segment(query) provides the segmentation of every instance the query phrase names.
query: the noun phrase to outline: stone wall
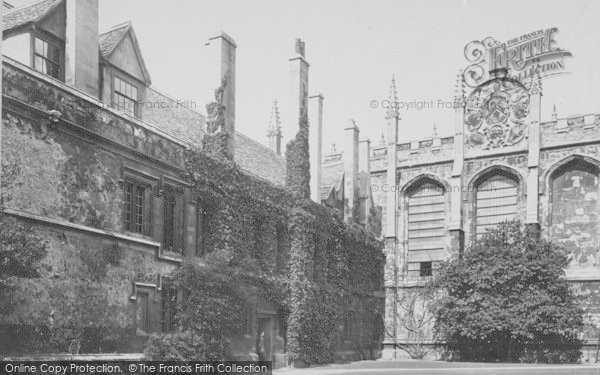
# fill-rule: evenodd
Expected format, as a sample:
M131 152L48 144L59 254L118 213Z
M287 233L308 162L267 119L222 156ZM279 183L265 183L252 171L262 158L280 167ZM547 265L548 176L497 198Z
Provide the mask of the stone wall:
M136 289L145 288L149 295L149 329L139 334L140 338L162 329L161 300L161 277L169 274L179 261L162 254L160 244L162 233L158 224L162 219L161 200L152 189L147 195L147 219L152 224L145 235L125 232L123 228L123 180L131 173L155 179L157 187L164 178L177 179L181 177L183 145L145 124L124 119L117 113L65 87L48 84L41 75L8 62L4 67L4 87L2 163L16 172L13 181L4 181L5 213L27 224L47 242L48 256L42 261L42 278L22 281L7 297L14 309L5 315L0 323L4 332L0 351L39 350L64 350L69 338L50 337L51 327L68 327L60 332L69 332L75 326L90 326L83 320L97 321L100 326L114 331L114 339L125 335L129 338L97 343L113 350L140 351L143 340L136 339ZM100 349L87 342L82 349L92 351ZM59 111L53 119L48 111Z
M316 291L332 275L343 275L334 282L352 291L350 301L339 309L354 309L353 326L354 336L345 341L339 338L345 321L327 321L333 330L322 341L334 340L335 351L356 357L376 356L379 341L370 334L377 321L373 313L381 302L379 272L373 272L383 262L377 241L358 228L346 227L335 213L320 205L310 202L296 211L290 192L282 187L284 159L245 137L238 135L240 166L216 160L196 149L199 159L192 163L201 173L190 175L189 145L198 142L171 130L160 122L153 124L125 116L104 104L9 59L4 62L2 164L14 171L15 178L2 188L6 194L4 214L23 223L47 243L48 254L42 262L42 273L39 279L20 280L11 292L1 296L0 306L13 308L2 310L0 321L0 353L65 352L72 340L83 337L81 351L140 351L149 334L168 330L167 276L186 258L198 262L197 206L212 210L212 217L206 219L208 232L203 238L216 249L231 247L236 253L260 259L260 267L287 275L288 255L292 248L289 238L282 241L277 234L278 225L288 226L291 214L306 209L315 222L303 229L312 251L301 265L299 282L312 282ZM130 180L143 187L143 231L126 230L125 187ZM179 194L176 203L181 249L165 249L163 243L166 198L171 193ZM255 350L256 321L234 349L247 354ZM255 316L278 317L279 312L270 304L257 301ZM181 132L189 135L185 129L200 130L196 126L200 118L192 116L187 120L180 118ZM326 240L330 237L342 241L332 251ZM210 183L191 183L196 179L210 177ZM320 226L324 223L336 228L333 234ZM312 336L305 332L296 332L301 337ZM338 309L332 316L344 316ZM301 320L307 316L303 313L296 316ZM332 310L334 305L320 307Z
M597 341L600 324L598 295L600 286L600 249L595 245L598 241L598 202L600 170L600 116L594 115L565 117L539 124L539 139L536 140L536 132L529 129L529 137L525 136L521 142L510 146L484 149L473 147L466 142L462 147L454 142L462 136L407 142L396 145L398 165L395 187L386 186L387 150L382 147L374 147L371 153L372 173L371 180L374 204L383 208L383 224L385 228L390 213L385 210L389 190L393 190L397 195L398 205L394 214L398 216L397 238L385 238L388 257L385 276L387 289L386 322L390 331L394 326L394 305L406 288L420 285L418 281L409 281L414 270L409 265L407 224L408 198L411 186L430 181L446 188L449 193L456 190L459 194L446 194L446 255L450 256L465 250L473 238L477 218L476 193L479 184L496 173L516 180L516 218L525 223L539 225L542 235L565 247L571 259L566 275L579 295L586 314L587 325L584 334L588 346ZM402 338L402 334L398 332L385 338L384 345L392 348L394 340ZM452 207L456 204L457 227L451 228ZM463 123L456 126L457 133L463 131ZM539 163L536 154L535 149L539 150ZM452 201L458 198L459 204Z

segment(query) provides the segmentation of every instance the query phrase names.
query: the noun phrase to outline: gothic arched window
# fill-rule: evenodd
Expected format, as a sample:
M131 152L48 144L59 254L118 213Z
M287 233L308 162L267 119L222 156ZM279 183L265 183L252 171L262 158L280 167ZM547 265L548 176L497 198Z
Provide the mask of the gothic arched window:
M408 254L408 266L409 276L431 276L434 268L434 262L445 259L445 211L446 207L445 190L441 185L429 181L419 185L408 193L408 218L407 222Z
M550 186L551 200L550 231L552 241L563 244L571 254L571 266L596 266L600 264L598 248L600 239L599 226L599 219L598 178L599 172L597 167L581 160L573 160L552 173Z
M476 217L475 232L478 237L487 231L502 222L515 219L517 215L518 182L515 178L507 174L498 172L489 176L477 184L476 190Z

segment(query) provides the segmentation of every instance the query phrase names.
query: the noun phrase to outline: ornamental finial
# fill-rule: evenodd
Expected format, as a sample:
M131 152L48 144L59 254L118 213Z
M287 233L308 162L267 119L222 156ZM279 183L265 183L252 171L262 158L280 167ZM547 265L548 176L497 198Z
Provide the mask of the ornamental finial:
M395 78L393 74L390 87L388 101L388 109L386 117L388 120L393 119L399 119L398 104L398 99Z
M275 98L275 100L273 100L271 112L270 116L268 132L267 136L281 135L281 123L279 111L278 106L278 102Z
M454 95L455 109L463 107L466 100L466 89L465 82L462 69L460 69L457 75L457 79L455 85Z

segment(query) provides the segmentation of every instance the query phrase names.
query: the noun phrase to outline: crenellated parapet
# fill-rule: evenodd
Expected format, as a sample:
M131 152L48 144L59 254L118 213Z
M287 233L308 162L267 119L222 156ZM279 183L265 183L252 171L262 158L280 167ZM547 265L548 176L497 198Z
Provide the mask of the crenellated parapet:
M398 167L406 166L430 164L451 161L453 158L454 137L450 136L448 137L441 137L435 138L431 137L420 140L415 140L410 142L397 144ZM387 147L372 147L371 154L371 170L374 172L384 170L387 166Z
M541 149L545 148L600 141L600 114L586 114L554 119L550 121L542 122L540 126L541 134ZM434 138L431 137L398 144L397 149L399 167L404 166L423 165L453 160L453 154L454 136ZM382 146L371 147L371 168L373 172L384 170L387 165L387 146ZM527 150L527 142L519 147L502 149L503 153L519 153ZM325 156L324 163L333 163L341 159L341 153L334 153ZM491 151L480 152L476 155L472 152L468 153L468 157L477 157L494 156Z
M557 118L547 122L544 122L540 125L541 129L541 147L544 148L568 145L575 143L587 142L600 140L600 114L588 114L586 115L579 115L562 118Z

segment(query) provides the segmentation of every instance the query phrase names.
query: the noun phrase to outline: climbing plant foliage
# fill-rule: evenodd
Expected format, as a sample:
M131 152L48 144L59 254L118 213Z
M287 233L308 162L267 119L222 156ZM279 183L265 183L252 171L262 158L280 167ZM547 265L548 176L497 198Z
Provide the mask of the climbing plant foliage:
M305 108L307 100L305 92L299 119L299 129L294 139L289 142L286 149L286 185L290 190L291 193L299 198L308 198L310 195L310 170L309 147L309 127L307 113L307 108Z
M535 362L573 362L579 360L581 343L577 336L583 325L582 317L583 313L563 274L568 262L566 252L561 248L528 232L518 221L503 223L475 241L465 252L462 258L453 259L442 267L439 275L431 287L442 289L445 296L438 305L436 329L440 338L447 343L452 352L464 360L497 360Z
M286 187L277 186L244 172L233 161L222 157L223 149L188 150L185 156L186 179L193 185L193 193L205 210L206 236L204 243L207 256L191 259L192 264L183 266L175 275L182 293L177 314L179 334L171 335L173 343L160 336L152 340L147 353L167 353L174 358L187 356L172 348L180 347L181 340L192 337L197 338L207 332L206 339L215 341L202 346L202 353L193 354L201 358L207 357L206 347L211 345L210 358L226 358L229 354L229 344L243 324L244 316L236 313L255 301L266 301L276 308L283 318L286 349L289 359L297 363L321 363L333 360L335 346L340 342L343 314L350 304L369 319L382 312L383 300L373 294L382 284L376 278L383 266L382 244L360 226L345 224L339 212L310 201L308 186L308 135L306 126L288 146L288 173ZM217 121L224 121L222 114L209 112L208 117ZM219 311L237 312L223 320L210 318L227 315ZM221 105L208 105L209 111L224 111ZM214 288L216 284L227 286L227 291ZM199 303L203 300L214 299L219 303ZM221 125L212 123L214 129ZM191 309L190 305L203 307Z

